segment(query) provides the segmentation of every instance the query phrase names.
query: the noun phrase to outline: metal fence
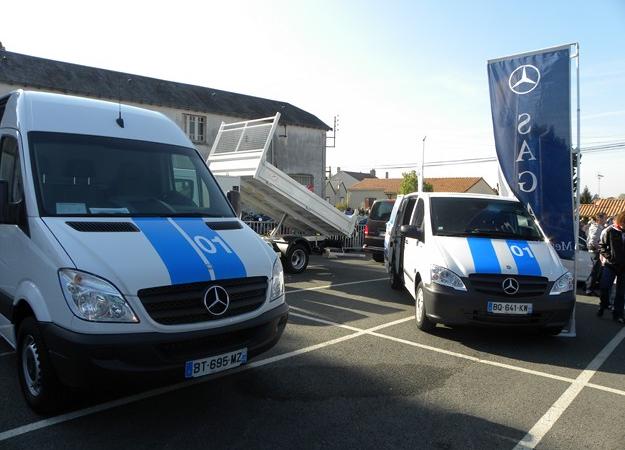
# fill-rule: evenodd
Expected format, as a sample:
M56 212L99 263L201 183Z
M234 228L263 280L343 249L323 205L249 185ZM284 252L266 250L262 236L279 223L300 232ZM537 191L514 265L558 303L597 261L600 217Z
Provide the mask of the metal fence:
M362 251L362 247L364 243L364 225L356 225L355 229L351 236L347 237L343 235L328 236L328 239L334 241L339 242L341 247L344 250L357 251ZM264 235L268 235L277 225L277 223L272 221L245 221L245 223L253 229L257 234ZM295 235L302 234L283 225L279 229L279 234L288 234Z

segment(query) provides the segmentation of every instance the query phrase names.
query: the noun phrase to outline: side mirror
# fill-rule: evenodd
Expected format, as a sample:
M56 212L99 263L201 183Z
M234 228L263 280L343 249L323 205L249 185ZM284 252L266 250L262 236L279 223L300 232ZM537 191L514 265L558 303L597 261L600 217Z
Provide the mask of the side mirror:
M418 239L416 240L423 241L424 239L424 235L423 230L418 227L414 225L402 225L400 228L400 232L402 236L409 238Z
M227 192L227 198L235 212L236 216L239 217L241 216L240 195L240 192L232 190Z
M0 224L6 222L9 202L9 190L8 181L4 180L0 180Z

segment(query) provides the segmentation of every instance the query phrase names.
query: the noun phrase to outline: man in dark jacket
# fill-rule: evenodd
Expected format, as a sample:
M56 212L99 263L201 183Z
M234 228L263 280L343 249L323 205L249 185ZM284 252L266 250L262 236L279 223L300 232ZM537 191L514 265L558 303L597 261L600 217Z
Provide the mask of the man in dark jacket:
M609 305L609 300L611 288L616 277L616 294L614 302L613 319L620 323L625 324L624 312L625 292L625 211L618 214L615 219L613 225L609 227L602 233L599 246L601 258L604 265L601 278L600 291L601 289L600 302L600 307L597 315L602 316L604 311Z

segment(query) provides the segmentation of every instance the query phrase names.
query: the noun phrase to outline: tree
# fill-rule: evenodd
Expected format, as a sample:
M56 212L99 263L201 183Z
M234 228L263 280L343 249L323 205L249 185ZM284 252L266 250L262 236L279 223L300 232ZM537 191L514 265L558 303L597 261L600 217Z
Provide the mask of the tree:
M418 178L416 173L413 169L413 171L402 173L403 179L401 183L400 188L398 194L402 195L414 192L416 192L418 188ZM426 192L432 192L433 188L431 184L427 183L424 183L423 190Z
M583 204L591 204L592 202L593 197L590 191L589 190L588 186L585 186L583 191L580 196L580 203Z

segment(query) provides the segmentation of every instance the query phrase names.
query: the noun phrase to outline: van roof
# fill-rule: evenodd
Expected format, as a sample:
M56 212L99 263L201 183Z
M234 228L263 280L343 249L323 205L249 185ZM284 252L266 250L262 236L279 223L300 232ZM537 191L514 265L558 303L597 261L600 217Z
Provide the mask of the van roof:
M119 116L120 104L111 102L57 94L33 91L16 90L4 97L7 101L0 127L18 129L24 134L33 131L55 132L77 134L103 136L163 143L188 147L194 146L177 125L161 113L131 106L121 104L121 116L123 120L123 127L116 122Z

